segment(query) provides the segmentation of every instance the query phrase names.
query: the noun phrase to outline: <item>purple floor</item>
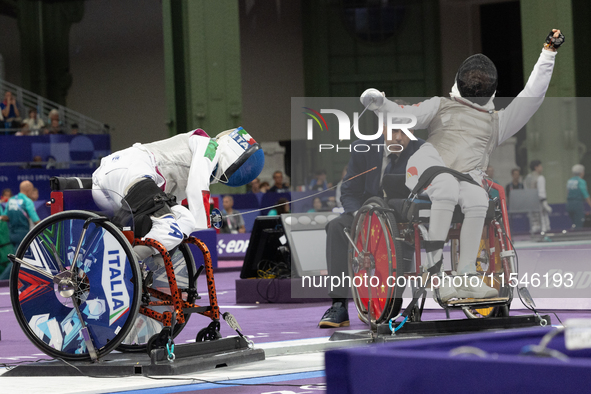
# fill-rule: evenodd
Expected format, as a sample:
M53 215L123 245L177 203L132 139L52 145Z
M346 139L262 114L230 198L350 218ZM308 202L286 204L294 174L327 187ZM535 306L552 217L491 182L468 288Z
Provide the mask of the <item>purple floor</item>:
M316 325L329 305L322 303L294 304L260 304L236 305L234 284L239 275L238 271L216 273L216 285L218 293L218 299L221 311L229 311L235 316L245 333L257 343L291 340L309 338L328 337L337 329L318 329ZM0 350L0 362L8 362L32 360L45 357L23 334L12 312L8 287L0 287L0 329L1 333ZM197 332L209 323L208 319L198 315L193 315L185 328L177 338L175 342L179 344L194 339ZM354 305L350 303L350 314L351 326L340 330L357 330L364 329L365 325L356 317ZM591 311L558 311L557 313L561 320L574 317L580 317L591 318ZM425 310L424 320L445 319L444 310ZM223 336L235 335L233 331L222 321L221 332ZM452 311L452 318L465 318L464 314L460 311ZM528 310L513 310L510 314L530 314ZM513 304L515 309L521 306L518 298ZM552 320L554 324L558 323L552 314ZM204 289L204 284L200 283L200 289Z

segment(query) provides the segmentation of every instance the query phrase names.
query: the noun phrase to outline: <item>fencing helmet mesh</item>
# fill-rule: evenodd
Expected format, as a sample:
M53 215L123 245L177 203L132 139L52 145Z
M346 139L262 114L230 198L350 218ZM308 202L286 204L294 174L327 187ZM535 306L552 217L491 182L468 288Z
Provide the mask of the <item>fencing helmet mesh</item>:
M216 136L216 141L218 145L219 158L217 166L212 176L216 180L229 186L235 187L245 185L258 177L262 170L264 165L264 154L259 144L241 127L236 129L225 131Z
M467 58L461 65L458 70L456 77L456 81L458 89L462 97L480 105L485 105L493 95L497 89L498 76L496 68L493 62L487 57L481 54L477 54Z

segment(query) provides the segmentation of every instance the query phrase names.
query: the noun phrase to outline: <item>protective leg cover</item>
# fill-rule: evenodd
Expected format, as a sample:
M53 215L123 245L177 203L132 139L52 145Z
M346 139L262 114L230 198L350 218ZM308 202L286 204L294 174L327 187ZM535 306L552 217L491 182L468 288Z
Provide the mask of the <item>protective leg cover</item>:
M488 207L488 193L481 187L464 182L460 182L460 196L459 203L464 214L464 219L460 235L460 257L457 269L459 274L470 273L476 273L476 267L475 262L476 260L483 228Z

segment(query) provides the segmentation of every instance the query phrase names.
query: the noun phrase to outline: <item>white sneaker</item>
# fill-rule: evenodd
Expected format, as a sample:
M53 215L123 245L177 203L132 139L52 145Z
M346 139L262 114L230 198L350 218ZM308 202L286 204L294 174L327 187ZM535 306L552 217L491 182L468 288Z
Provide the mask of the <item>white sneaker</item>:
M446 302L451 299L459 297L456 289L451 282L447 279L442 279L440 275L439 278L441 279L439 289L439 294L441 302ZM433 293L433 297L436 302L438 302L435 291ZM445 278L450 276L444 275Z
M442 302L446 302L453 298L460 298L460 297L456 289L453 285L451 286L442 284L439 288L439 292L440 298ZM433 296L435 300L436 302L437 300L436 296L435 291Z
M477 286L473 286L469 283L464 283L456 288L458 298L473 298L478 299L493 298L498 296L498 291L494 288L490 287L479 279L479 282Z

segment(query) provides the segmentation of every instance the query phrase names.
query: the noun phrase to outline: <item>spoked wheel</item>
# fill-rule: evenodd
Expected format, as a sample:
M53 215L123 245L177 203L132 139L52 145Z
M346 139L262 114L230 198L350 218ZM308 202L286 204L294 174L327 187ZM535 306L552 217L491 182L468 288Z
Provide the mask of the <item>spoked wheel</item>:
M375 197L369 199L358 212L352 225L351 234L356 247L349 245L349 267L352 280L352 293L360 319L367 324L370 319L368 311L368 304L371 312L371 321L372 325L382 323L399 313L401 308L403 287L396 286L396 278L403 275L402 252L402 247L398 239L399 235L396 221L392 213L377 211L372 212L372 208L388 208L383 200Z
M506 283L504 288L501 286L503 281L500 277L504 272L502 261L500 256L501 248L500 243L492 226L487 224L483 230L476 262L476 271L484 275L482 279L485 284L496 289L499 293L499 297L510 297L510 288ZM503 305L501 306L494 306L483 308L463 308L464 313L468 318L499 317L509 316L509 305ZM452 243L452 254L456 255L456 262L459 258L459 241L455 239ZM493 269L494 275L492 281L489 272L490 264L493 264ZM491 249L491 236L494 243Z
M116 348L129 332L138 313L141 295L141 274L131 246L123 234L112 224L94 213L83 211L68 211L55 214L43 220L28 233L17 250L16 257L36 267L38 271L16 263L11 271L10 290L12 304L17 321L29 339L41 350L52 357L70 360L89 360L94 349L98 357L104 356ZM85 221L88 227L84 231Z
M182 243L171 256L178 288L184 290L182 293L184 300L190 303L194 303L197 295L196 286L191 279L195 277L195 264L189 245ZM163 323L142 314L138 314L137 318L129 334L118 347L118 350L130 352L142 352L148 349L146 345L150 339L161 332L163 328ZM170 288L168 282L168 278L164 264L158 264L152 257L148 257L140 265L144 270L144 276L151 272L152 283L150 287L166 294L170 295ZM185 323L181 324L175 324L174 329L172 334L173 338L177 336L187 324L190 314L185 313ZM175 311L173 306L149 306L153 310L160 313ZM150 301L161 301L157 297L151 296Z

